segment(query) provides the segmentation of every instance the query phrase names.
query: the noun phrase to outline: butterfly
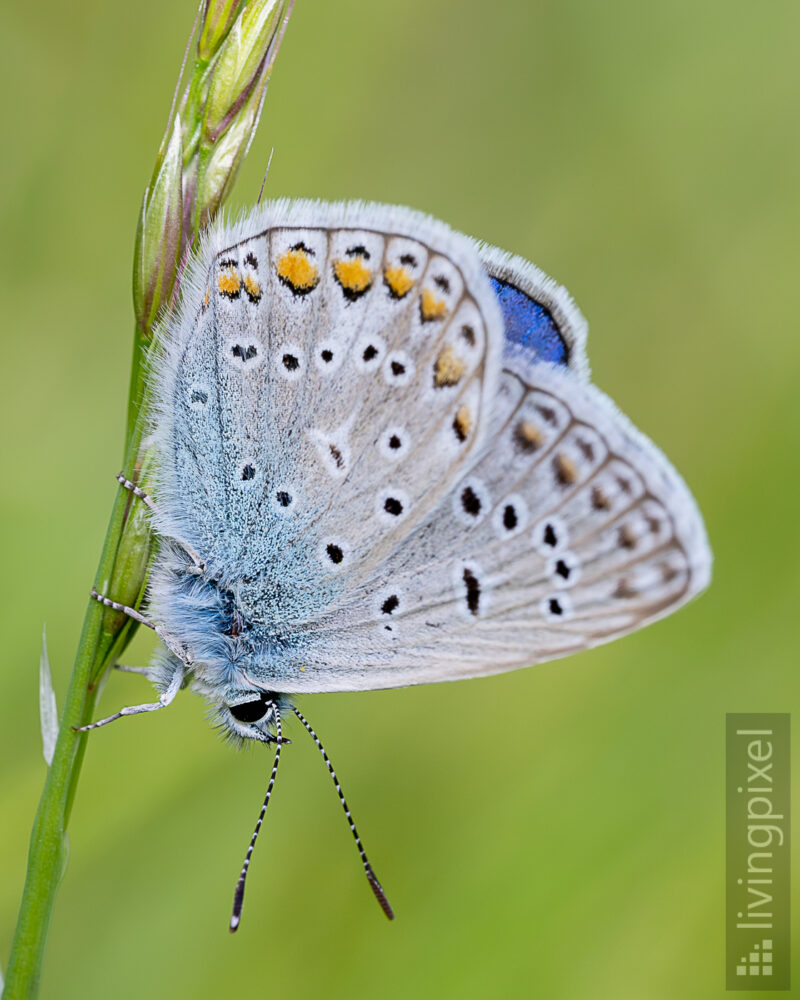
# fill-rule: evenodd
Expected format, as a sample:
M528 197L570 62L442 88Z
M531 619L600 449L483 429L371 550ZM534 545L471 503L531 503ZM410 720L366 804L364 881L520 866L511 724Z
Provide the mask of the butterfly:
M528 262L454 232L441 222L405 208L372 204L281 200L210 229L187 267L178 307L161 322L151 374L157 471L151 496L121 475L118 480L149 506L159 544L144 614L93 590L92 597L154 629L163 642L146 674L161 694L157 702L128 707L87 727L167 706L187 683L207 699L217 722L232 740L271 743L276 750L267 792L236 888L231 929L238 927L251 854L270 799L283 744L282 714L293 713L313 737L335 782L370 885L388 917L394 914L365 853L330 760L292 696L310 692L370 690L488 675L553 659L607 642L672 612L708 585L711 558L701 517L689 490L662 454L588 380L585 322L566 291Z

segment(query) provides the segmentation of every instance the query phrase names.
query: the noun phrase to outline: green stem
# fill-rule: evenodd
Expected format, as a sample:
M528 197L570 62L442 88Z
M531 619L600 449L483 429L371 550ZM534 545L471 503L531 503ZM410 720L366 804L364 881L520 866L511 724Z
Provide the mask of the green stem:
M138 322L135 336L129 398L124 469L129 479L147 484L153 453L142 449L142 414L148 412L148 390L144 373L147 351L151 348L152 316L166 308L180 259L201 226L213 218L238 169L241 156L235 154L226 171L221 169L204 202L197 203L198 184L212 152L203 143L202 126L207 93L218 63L228 74L242 56L246 64L260 67L261 83L245 80L242 87L265 86L291 3L274 0L243 0L235 16L248 18L226 62L226 41L232 28L225 10L209 3L205 7L207 22L200 27L217 40L207 58L197 58L178 113L185 129L182 158L164 159L170 148L170 128L164 137L151 184L145 196L134 258L134 293ZM91 722L100 679L126 647L136 629L135 621L90 599L61 719L58 738L32 831L26 880L2 1000L33 1000L38 994L46 937L66 857L66 830L86 748L86 735L74 730ZM144 595L154 544L143 505L121 488L115 499L95 581L96 589L127 605L138 606ZM247 98L245 91L229 94L232 119L227 121L225 105L215 110L225 129L237 125L236 109ZM239 137L240 151L246 151L257 117ZM219 16L225 17L226 30L219 35ZM186 229L180 224L185 212L190 225ZM272 20L269 24L260 17L265 11Z
M97 681L121 649L109 628L105 609L95 601L90 601L87 608L73 670L60 722L59 734L31 835L26 880L3 995L4 1000L31 1000L37 996L48 929L67 853L65 834L85 752L86 734L77 733L72 729L91 722L97 693ZM113 578L121 538L128 517L130 494L120 489L114 503L95 581L100 590ZM127 450L129 457L138 453L141 434L134 428ZM123 625L125 645L134 633Z

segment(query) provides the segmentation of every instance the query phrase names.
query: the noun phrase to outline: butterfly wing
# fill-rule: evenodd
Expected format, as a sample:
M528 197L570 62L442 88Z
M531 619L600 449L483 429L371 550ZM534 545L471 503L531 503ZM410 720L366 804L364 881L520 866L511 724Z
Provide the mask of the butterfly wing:
M567 368L583 379L588 379L589 371L586 349L587 323L567 291L528 260L486 244L477 244L477 248L502 311L507 342L521 346L533 360Z
M216 233L202 249L186 278L182 311L166 328L166 353L156 373L160 467L158 530L189 543L207 560L209 575L232 594L260 640L261 653L246 666L252 682L276 691L372 689L487 674L524 666L608 641L672 611L707 585L710 561L702 523L688 490L660 453L580 373L584 327L565 294L528 265L484 251L482 260L469 240L414 212L377 206L275 203ZM528 337L504 327L497 281L527 297ZM555 328L567 353L553 365L541 362Z
M366 581L451 487L478 452L496 389L503 338L502 317L471 241L438 222L408 210L371 205L278 202L251 213L237 225L217 230L202 248L186 280L182 311L165 329L166 353L157 369L160 532L190 543L206 559L211 576L232 592L248 620L273 637L297 636L342 594Z
M316 624L314 640L305 650L306 666L300 689L319 690L378 688L491 674L551 659L607 642L666 615L699 593L709 581L710 557L702 521L688 489L661 453L622 416L609 399L568 372L531 361L530 352L512 346L506 354L487 447L479 461L449 492L441 504L362 586L345 596Z

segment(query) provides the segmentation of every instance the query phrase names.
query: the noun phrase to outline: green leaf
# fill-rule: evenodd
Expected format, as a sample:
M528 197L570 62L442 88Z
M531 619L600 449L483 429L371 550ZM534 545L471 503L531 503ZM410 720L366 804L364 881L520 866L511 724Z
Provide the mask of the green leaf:
M183 209L182 200L182 128L180 117L176 115L166 147L162 149L151 184L145 191L138 227L134 255L133 288L134 305L138 327L143 336L148 336L160 308L167 302L174 283L180 254Z
M207 0L203 23L197 47L199 60L208 62L213 58L235 19L239 10L241 0Z
M280 28L286 5L282 0L257 0L245 8L231 29L213 70L204 120L204 132L207 142L214 144L230 120L249 99L263 71L270 47Z
M44 758L49 768L52 761L59 730L57 704L51 676L47 646L46 631L43 627L42 640L42 648L40 660L40 683L39 698L42 745Z

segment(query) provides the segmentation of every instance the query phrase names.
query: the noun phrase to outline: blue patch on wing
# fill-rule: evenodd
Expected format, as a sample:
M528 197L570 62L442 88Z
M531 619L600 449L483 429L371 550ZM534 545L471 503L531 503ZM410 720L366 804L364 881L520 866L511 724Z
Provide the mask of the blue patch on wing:
M568 348L549 310L506 281L490 276L492 286L501 308L504 320L506 340L522 346L531 351L537 360L568 366Z

